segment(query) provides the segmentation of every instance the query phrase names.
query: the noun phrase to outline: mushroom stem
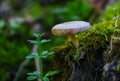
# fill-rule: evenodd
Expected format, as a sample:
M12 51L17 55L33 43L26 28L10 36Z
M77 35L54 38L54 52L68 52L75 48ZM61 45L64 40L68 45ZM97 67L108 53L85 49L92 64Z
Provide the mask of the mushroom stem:
M72 41L76 48L80 47L79 46L79 43L75 36L76 35L72 35L70 36Z

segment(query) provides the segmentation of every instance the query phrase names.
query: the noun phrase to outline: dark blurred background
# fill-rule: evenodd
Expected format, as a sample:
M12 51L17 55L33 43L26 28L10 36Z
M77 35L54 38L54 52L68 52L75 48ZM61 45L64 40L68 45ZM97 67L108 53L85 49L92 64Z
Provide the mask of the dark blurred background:
M111 5L116 3L120 0L0 0L0 68L0 81L13 81L15 77L17 71L20 65L25 59L26 56L30 54L33 45L26 40L35 39L33 36L34 33L41 33L39 34L45 33L42 39L49 39L53 40L51 42L44 45L43 48L47 50L52 50L50 49L61 44L65 41L66 37L61 37L53 36L51 33L50 29L55 25L62 22L79 20L91 22L89 23L93 24L99 21L101 17L102 13L104 13L105 8L109 5ZM18 80L19 81L26 81L27 73L35 70L34 61L35 60L32 60L26 65L23 71ZM48 63L47 60L46 63ZM49 61L50 63L50 58Z

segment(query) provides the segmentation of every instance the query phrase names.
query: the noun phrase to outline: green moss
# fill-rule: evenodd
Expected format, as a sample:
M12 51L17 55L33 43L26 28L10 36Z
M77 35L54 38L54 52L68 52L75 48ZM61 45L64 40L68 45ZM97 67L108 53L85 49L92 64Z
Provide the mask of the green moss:
M119 15L120 15L120 3L117 3L117 4L110 6L108 6L103 15L102 19L106 20L110 20Z
M101 81L103 77L102 75L102 71L100 71L106 63L110 62L113 60L114 56L117 56L120 61L120 43L119 39L113 40L113 46L112 44L113 49L111 53L109 55L108 53L110 50L110 43L111 37L113 34L114 32L114 36L119 37L120 35L120 17L117 24L118 26L119 27L115 28L115 21L117 20L113 19L113 18L117 16L114 12L114 9L112 8L118 8L118 3L117 6L113 6L110 11L114 13L113 14L109 12L109 10L110 8L107 9L105 13L106 16L103 17L104 19L100 22L92 26L88 31L81 34L77 35L80 45L80 48L76 49L75 48L70 41L66 42L66 44L62 46L57 46L59 47L54 48L55 53L53 62L54 68L55 69L60 69L61 71L61 73L60 74L53 77L52 80L53 81L70 81L70 77L72 72L73 67L72 65L75 60L78 60L78 57L83 53L81 52L85 52L85 58L81 61L79 61L80 67L80 72L78 72L78 73L80 80L81 81L94 81L96 78L96 81ZM109 16L111 14L113 15L108 18L107 16ZM78 55L77 57L76 59L76 55ZM120 78L118 77L117 77L118 79ZM77 51L79 52L76 52Z

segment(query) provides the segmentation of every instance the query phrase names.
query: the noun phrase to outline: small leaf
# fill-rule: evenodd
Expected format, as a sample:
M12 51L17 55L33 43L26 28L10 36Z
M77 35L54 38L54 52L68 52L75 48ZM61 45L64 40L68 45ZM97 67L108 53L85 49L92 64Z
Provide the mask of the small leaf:
M43 51L42 54L41 58L46 58L48 53L48 51Z
M49 51L43 51L42 53L42 57L40 58L47 58L48 54L47 56L48 52Z
M41 77L41 75L39 71L35 71L34 70L33 75L40 77Z
M29 40L27 41L33 44L38 44L38 42L34 40Z
M42 54L42 55L46 56L44 55L51 55L55 53L53 52L43 51Z
M41 37L41 35L39 34L32 34L37 38Z
M44 51L43 50L42 55L46 55L48 52L49 51Z
M43 80L44 81L50 81L48 77L44 77Z
M38 78L37 76L29 76L28 75L27 80L34 80Z
M49 56L50 55L54 54L54 52L43 51L42 53L42 57L40 58L45 58Z
M33 58L35 59L39 59L40 58L38 54L34 53L33 54Z
M52 41L49 39L50 40L43 39L42 41L41 39L41 43L46 43Z
M45 77L52 76L59 73L60 71L61 70L57 70L53 71L49 71L45 76Z
M35 58L33 59L39 59L40 58L38 54L34 53L30 54L24 58L29 59Z
M41 34L32 34L37 38L42 37L44 34L45 33Z
M5 22L2 20L0 20L0 28L3 28L5 26Z
M49 52L48 55L50 55L54 54L54 52Z
M42 76L39 71L35 71L31 73L27 73L27 75L34 76L38 77L36 78L41 78Z
M32 56L31 54L25 57L27 59L32 59L33 58L33 54Z

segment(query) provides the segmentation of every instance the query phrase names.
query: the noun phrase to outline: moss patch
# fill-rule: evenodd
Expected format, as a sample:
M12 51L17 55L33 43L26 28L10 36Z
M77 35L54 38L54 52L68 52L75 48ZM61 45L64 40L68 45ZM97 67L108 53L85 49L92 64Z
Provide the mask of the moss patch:
M76 49L75 48L70 41L67 41L63 46L59 46L55 48L54 49L55 53L53 62L54 68L55 69L60 69L61 71L61 73L53 77L52 76L52 81L70 81L70 79L73 67L73 63L78 62L79 72L74 75L71 76L73 77L77 77L80 79L76 81L101 81L106 78L103 74L104 71L103 68L106 64L112 62L115 56L119 57L118 58L119 61L120 59L120 39L119 40L120 32L120 17L118 20L117 26L115 29L115 21L116 21L115 17L119 15L114 13L114 8L118 9L118 3L117 6L115 5L107 9L103 18L100 22L92 26L87 32L77 35L80 44L80 48ZM112 53L111 51L109 55L110 48L110 44L112 38L113 42L112 40ZM85 55L83 59L81 61L81 56L84 51ZM115 73L119 73L119 67L117 71L117 72L114 69ZM113 39L113 34L114 32L114 37L116 37L116 39ZM108 17L109 13L111 15L109 19ZM119 77L116 76L116 77L119 81ZM119 62L117 65L116 69L119 65ZM113 12L113 14L111 13L109 12ZM110 81L109 79L106 81Z

